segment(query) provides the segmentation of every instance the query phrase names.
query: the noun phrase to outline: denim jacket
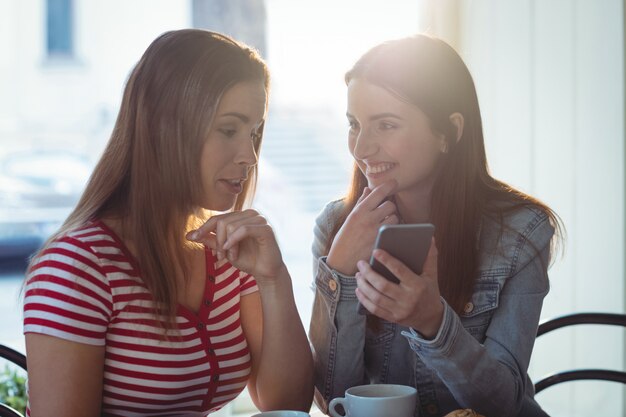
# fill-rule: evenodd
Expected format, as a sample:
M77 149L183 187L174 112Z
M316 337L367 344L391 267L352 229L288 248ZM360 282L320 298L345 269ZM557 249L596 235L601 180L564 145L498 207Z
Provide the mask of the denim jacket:
M546 213L536 207L523 207L503 216L505 228L488 216L483 217L479 238L479 276L470 300L459 316L442 298L444 313L443 321L434 339L426 340L413 329L381 320L382 328L373 333L366 326L366 317L357 313L356 282L354 276L346 276L328 267L322 252L327 244L331 227L343 207L341 200L329 204L317 219L313 246L315 297L309 335L314 350L316 403L324 411L331 399L343 396L346 389L352 386L371 383L392 383L415 386L419 392L415 416L442 416L455 409L470 408L488 417L548 416L534 400L534 387L527 373L543 301L549 289L547 273L550 253L550 243L554 230Z

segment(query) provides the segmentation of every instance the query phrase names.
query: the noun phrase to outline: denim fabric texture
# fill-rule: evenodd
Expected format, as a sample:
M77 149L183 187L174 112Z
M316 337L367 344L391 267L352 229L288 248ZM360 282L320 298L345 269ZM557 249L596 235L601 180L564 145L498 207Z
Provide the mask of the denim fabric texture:
M470 408L488 417L548 416L534 400L534 386L527 373L543 301L549 289L547 271L550 253L550 243L554 230L546 213L535 207L523 207L504 215L504 227L488 216L484 216L478 241L480 258L479 275L472 297L460 315L451 309L443 299L444 309L443 322L434 339L426 340L413 329L383 321L379 331L370 331L366 326L366 317L357 313L356 282L354 276L346 276L328 267L322 252L328 241L332 224L342 209L342 201L330 202L317 219L313 247L315 296L309 334L314 351L315 367L316 404L324 411L332 398L343 396L348 387L370 383L386 383L410 385L417 388L418 398L415 416L442 416L456 409Z

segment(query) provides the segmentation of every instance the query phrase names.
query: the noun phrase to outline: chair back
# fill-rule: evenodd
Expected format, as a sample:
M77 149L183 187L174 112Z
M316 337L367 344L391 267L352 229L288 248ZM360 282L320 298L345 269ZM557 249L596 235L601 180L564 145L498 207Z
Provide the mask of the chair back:
M27 369L26 356L23 354L7 346L0 344L0 357L5 359L17 365L26 371Z
M24 417L23 415L16 410L5 404L1 403L0 404L0 417Z
M619 382L626 385L626 372L621 370L593 369L574 369L555 373L544 377L535 383L535 393L539 393L546 388L566 381L587 380L597 380ZM560 328L574 325L585 324L610 325L626 327L626 314L608 313L577 313L563 316L551 319L541 324L538 328L537 337Z
M25 371L27 371L27 364L25 355L7 346L0 344L0 357L20 367ZM24 417L21 413L6 404L0 403L0 417Z

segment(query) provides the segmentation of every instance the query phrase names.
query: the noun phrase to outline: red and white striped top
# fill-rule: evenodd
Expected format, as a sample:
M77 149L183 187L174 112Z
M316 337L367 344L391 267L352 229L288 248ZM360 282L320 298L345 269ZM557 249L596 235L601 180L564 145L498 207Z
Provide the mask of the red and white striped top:
M207 278L203 305L197 314L179 304L176 320L179 330L167 330L168 340L163 339L164 329L153 314L155 305L150 294L142 282L138 268L133 258L116 235L101 222L95 222L56 240L36 259L27 280L24 304L24 333L40 333L76 342L105 347L104 381L102 416L203 416L220 408L243 390L250 374L250 355L240 322L240 297L259 290L253 277L238 270L226 261L218 261L210 249L206 251Z

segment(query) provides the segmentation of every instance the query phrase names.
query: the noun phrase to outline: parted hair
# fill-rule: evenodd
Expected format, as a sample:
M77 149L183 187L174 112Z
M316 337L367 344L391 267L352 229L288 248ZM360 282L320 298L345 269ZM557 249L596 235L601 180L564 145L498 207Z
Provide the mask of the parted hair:
M479 257L477 241L483 215L495 217L504 228L503 215L524 205L537 206L548 215L559 236L562 228L560 219L549 207L536 199L491 176L486 158L481 117L476 90L470 72L457 52L443 40L423 34L385 42L367 51L345 75L346 84L358 77L385 89L396 97L417 107L427 116L433 132L444 135L449 151L442 154L431 196L431 221L436 227L435 237L438 249L438 273L441 294L455 311L460 312L471 296L477 277ZM367 183L366 178L355 163L348 192L344 200L344 212L332 229L333 238L353 208ZM463 134L457 142L457 127L452 124L449 117L456 111L464 116Z
M173 324L176 313L178 290L174 277L181 272L186 281L189 272L184 261L185 233L207 219L210 214L201 207L202 191L200 155L221 98L226 91L237 83L250 81L262 83L268 92L270 82L268 68L257 51L223 34L197 29L185 29L163 33L152 42L130 74L125 87L119 113L110 138L76 207L59 230L45 244L43 250L56 238L97 219L114 218L120 222L124 241L132 241L142 278L159 307L158 314L168 318L167 323ZM255 190L257 171L254 165L233 209L238 210L250 203Z

